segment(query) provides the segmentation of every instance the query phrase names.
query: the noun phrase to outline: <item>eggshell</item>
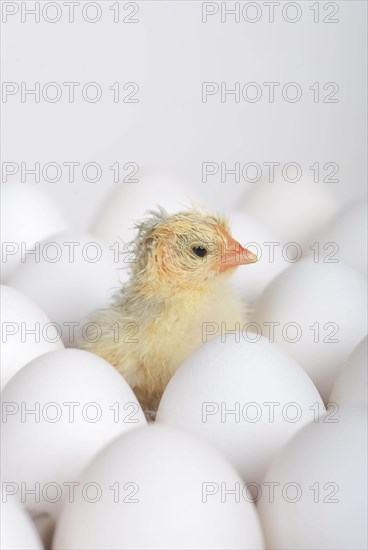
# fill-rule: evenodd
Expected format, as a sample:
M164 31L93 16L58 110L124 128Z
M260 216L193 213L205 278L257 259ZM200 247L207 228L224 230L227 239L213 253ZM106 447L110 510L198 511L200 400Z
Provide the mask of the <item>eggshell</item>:
M4 500L4 496L1 505L1 548L4 550L43 550L43 546L36 529L27 513L21 504L12 499L8 499Z
M136 232L135 224L147 215L148 210L156 209L158 205L166 209L170 214L188 208L196 197L192 190L187 190L182 182L166 174L152 174L145 176L138 184L121 185L113 192L97 214L95 219L91 226L91 232L108 243L121 242L123 247L134 240ZM128 246L127 251L133 250Z
M9 381L2 394L3 417L2 434L2 472L4 481L17 484L19 490L15 494L22 497L21 482L26 489L39 485L40 502L36 502L35 495L24 495L26 508L47 512L55 519L62 503L68 495L68 489L63 483L75 481L84 467L102 447L118 435L146 423L143 413L132 391L121 375L108 363L98 356L82 350L65 349L47 353L31 361Z
M118 438L102 451L87 468L80 479L81 488L92 482L96 485L89 493L92 498L98 497L93 504L82 497L82 490L78 494L74 504L67 503L62 512L55 534L53 548L63 550L96 548L103 549L217 549L263 549L262 535L254 504L241 496L242 481L233 468L215 451L188 435L162 426L152 425ZM225 494L226 489L238 488L240 496L237 502L235 494Z
M363 197L346 208L334 218L332 222L325 230L315 237L315 241L319 243L319 251L320 257L329 259L337 257L342 261L365 274L367 274L367 236L368 232L367 225L367 197ZM315 254L317 249L315 247L309 252ZM327 243L336 243L338 249L333 245Z
M267 543L267 548L284 550L300 548L330 550L363 549L367 549L367 531L366 527L367 509L367 443L366 410L361 407L345 407L332 416L330 412L316 423L312 422L293 437L276 458L266 475L263 484L264 489L258 505ZM272 485L274 490L273 497L271 491Z
M119 268L125 266L120 257L94 236L86 234L63 234L41 243L41 251L39 261L34 257L29 257L26 261L9 280L10 284L37 302L44 310L50 319L60 325L63 335L63 339L66 345L74 345L76 340L73 332L85 324L87 315L93 310L105 306L108 302L111 295L121 284L119 277ZM69 323L77 323L75 330ZM50 261L58 257L58 261Z
M251 217L235 211L229 218L233 237L242 245L258 256L258 262L244 267L239 266L232 278L232 283L241 296L250 307L254 306L262 292L275 277L290 265L284 258L282 253L283 245L279 237L275 235Z
M271 344L264 338L251 342L256 334L225 335L224 330L221 336L206 343L186 360L169 382L159 406L156 422L182 428L209 442L221 451L236 467L247 482L260 482L273 457L293 434L313 418L311 406L318 407L320 413L324 411L323 403L314 385L301 367L277 346Z
M368 402L367 391L368 386L367 371L368 366L367 355L367 335L355 349L348 359L346 363L339 372L334 384L329 400L331 402L340 405L354 405L367 406Z
M271 231L277 234L284 242L296 242L302 246L306 244L312 234L321 229L329 222L338 211L339 204L333 193L325 186L314 183L313 179L304 176L300 181L293 183L275 179L274 183L264 182L257 183L245 197L243 203L239 203L239 209L244 213L253 217Z
M68 223L57 207L49 197L33 186L25 183L2 183L1 190L2 207L1 236L1 262L2 282L6 282L15 269L21 265L22 257L21 252L22 248L29 250L33 248L35 243L43 240L52 235L68 230ZM7 254L4 254L6 246Z
M60 335L43 311L32 301L15 289L5 285L1 285L1 351L1 388L5 385L11 377L27 363L36 357L47 352L63 348Z
M345 363L350 353L367 332L365 308L367 291L364 277L358 272L341 263L315 263L313 258L305 258L277 277L265 291L258 304L256 318L264 334L279 344L302 365L316 385L323 398L327 400L339 368ZM265 323L279 323L272 332Z

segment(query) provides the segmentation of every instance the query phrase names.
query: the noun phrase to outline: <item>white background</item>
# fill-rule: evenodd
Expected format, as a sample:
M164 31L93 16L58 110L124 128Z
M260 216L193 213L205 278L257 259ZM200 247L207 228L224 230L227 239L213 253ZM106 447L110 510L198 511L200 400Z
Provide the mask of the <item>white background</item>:
M135 185L139 199L139 183L114 183L110 166L115 162L137 162L140 168L139 177L153 170L164 171L184 179L191 188L197 188L206 204L220 208L235 200L252 186L242 181L234 185L231 177L221 184L219 176L210 178L206 184L201 181L202 161L228 163L299 162L305 176L314 162L336 162L340 166L339 183L327 184L339 198L342 206L364 193L366 177L365 153L367 145L365 132L366 104L366 1L338 2L337 24L322 22L335 9L320 1L320 23L314 23L313 2L304 1L297 3L302 15L297 23L288 23L282 16L283 3L275 8L275 22L269 22L269 9L264 2L258 2L259 21L252 24L242 19L237 24L231 14L221 23L221 10L202 23L202 2L140 2L135 24L121 21L134 9L121 2L120 22L113 23L112 1L99 2L103 17L96 23L90 23L82 18L83 1L75 9L75 23L69 22L69 10L60 1L61 19L55 23L48 23L42 15L46 1L41 3L41 21L36 24L34 15L27 15L22 23L21 3L32 10L36 2L18 2L19 12L9 16L3 27L2 79L6 82L26 82L28 87L53 81L63 86L61 101L36 103L30 94L22 104L20 92L2 102L3 132L7 138L2 147L2 161L28 164L56 162L98 162L102 168L102 179L96 183L85 182L77 168L75 184L69 182L66 167L60 182L52 183L41 180L38 185L58 201L75 229L87 229L102 200L115 187ZM236 81L242 84L254 81L262 85L263 95L257 103L235 102L232 95L222 104L219 93L202 103L202 85L204 81L226 82L230 89ZM109 85L133 81L139 84L139 103L113 103ZM331 81L339 83L338 103L315 103L308 87L317 81L322 86ZM87 82L98 82L104 92L101 101L89 104L81 96L80 90ZM284 83L298 82L304 93L296 104L283 100L280 91ZM70 103L63 82L81 82L74 103ZM268 93L262 82L280 82L273 104L268 101ZM49 6L46 17L55 18L56 10ZM286 16L294 19L296 11L290 6ZM34 186L34 176L28 175L25 181ZM19 172L7 181L21 181ZM92 6L87 13L91 19L96 13ZM249 18L255 18L254 8L249 9ZM2 2L3 22L5 5L16 3ZM235 2L227 2L227 8L233 7Z

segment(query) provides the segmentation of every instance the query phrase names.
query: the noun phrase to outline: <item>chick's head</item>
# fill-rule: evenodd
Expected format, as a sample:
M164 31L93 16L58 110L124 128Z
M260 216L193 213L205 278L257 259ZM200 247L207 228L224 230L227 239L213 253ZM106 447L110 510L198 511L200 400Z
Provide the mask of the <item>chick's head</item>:
M198 211L186 211L171 215L161 208L157 211L149 212L150 216L137 225L138 233L136 241L137 253L137 260L136 269L150 279L153 285L155 281L161 284L166 283L170 286L201 288L213 277L226 277L232 273L237 266L256 262L258 257L243 247L231 236L227 220L215 214L204 214Z

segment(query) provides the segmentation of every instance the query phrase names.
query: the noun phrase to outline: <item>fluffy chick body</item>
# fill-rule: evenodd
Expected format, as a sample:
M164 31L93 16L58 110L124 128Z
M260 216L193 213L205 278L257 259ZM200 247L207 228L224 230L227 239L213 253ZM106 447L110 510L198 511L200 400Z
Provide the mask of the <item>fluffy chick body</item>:
M217 263L221 243L225 241L229 231L226 220L217 216L204 215L197 212L185 212L170 217L162 208L158 213L154 212L138 226L138 234L135 243L137 260L131 269L130 280L114 296L110 305L104 309L96 311L89 319L99 325L99 333L95 342L82 340L80 346L104 358L120 372L131 386L147 415L154 415L165 387L174 373L187 357L206 341L213 337L218 336L222 327L233 331L238 323L245 323L247 316L246 308L228 282L234 269L230 267L223 271ZM207 264L192 256L193 245L211 242L213 250ZM210 334L207 334L206 323L211 323Z

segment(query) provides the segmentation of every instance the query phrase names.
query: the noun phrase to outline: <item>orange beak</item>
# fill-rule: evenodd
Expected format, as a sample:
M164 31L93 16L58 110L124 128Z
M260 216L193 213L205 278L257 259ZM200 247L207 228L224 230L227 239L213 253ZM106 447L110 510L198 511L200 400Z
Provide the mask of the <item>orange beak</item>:
M234 239L225 231L221 227L221 232L225 238L225 244L221 252L220 268L220 272L243 265L245 265L257 262L258 260L257 256L247 249Z

